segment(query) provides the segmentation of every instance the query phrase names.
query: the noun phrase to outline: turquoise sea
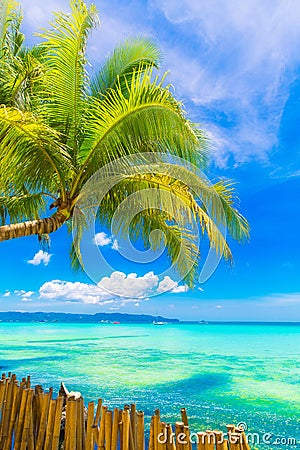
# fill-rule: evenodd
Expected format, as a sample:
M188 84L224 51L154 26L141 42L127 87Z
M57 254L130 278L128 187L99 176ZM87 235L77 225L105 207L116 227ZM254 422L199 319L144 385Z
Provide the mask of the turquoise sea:
M300 326L286 325L253 325L229 324L187 325L183 324L159 326L147 325L135 325L34 323L30 324L0 323L0 366L2 371L13 371L20 377L32 374L32 382L58 389L60 381L64 381L69 389L79 391L84 395L86 402L100 397L111 407L136 402L138 408L145 411L148 421L155 408L159 407L165 421L174 421L180 419L180 408L186 406L193 431L224 428L227 423L246 423L248 433L260 433L260 449L273 449L300 448ZM264 437L264 433L269 433L272 438ZM297 447L291 439L299 441Z

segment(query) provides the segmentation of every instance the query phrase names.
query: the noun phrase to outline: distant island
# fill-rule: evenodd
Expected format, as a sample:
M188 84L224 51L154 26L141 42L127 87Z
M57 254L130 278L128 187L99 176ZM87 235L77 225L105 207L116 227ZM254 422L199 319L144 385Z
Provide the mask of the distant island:
M89 314L49 312L20 312L11 311L7 312L0 312L0 322L18 322L22 323L41 322L47 322L52 323L56 322L65 323L119 323L152 323L156 321L167 323L179 323L179 319L172 319L159 316L155 316L142 314L138 315L134 314L118 313L103 313Z

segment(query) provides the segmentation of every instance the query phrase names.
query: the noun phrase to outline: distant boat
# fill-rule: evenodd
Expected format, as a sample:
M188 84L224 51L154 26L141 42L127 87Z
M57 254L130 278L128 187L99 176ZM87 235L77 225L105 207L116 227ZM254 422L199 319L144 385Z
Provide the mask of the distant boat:
M166 322L158 321L153 321L153 325L166 325L167 323Z
M202 320L197 323L203 325L205 324L208 324L208 322L204 320Z
M116 324L120 324L120 322L118 321L114 321L111 323Z

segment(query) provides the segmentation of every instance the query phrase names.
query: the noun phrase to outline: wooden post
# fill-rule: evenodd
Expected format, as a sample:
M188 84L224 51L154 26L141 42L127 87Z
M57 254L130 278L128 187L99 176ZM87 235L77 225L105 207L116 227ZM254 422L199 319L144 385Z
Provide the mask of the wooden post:
M186 426L190 425L188 423L187 413L186 412L186 408L181 408L181 412L182 422L183 422L185 426Z
M8 433L8 437L5 443L4 444L3 450L10 450L12 443L12 436L15 426L17 415L19 411L20 401L19 391L19 387L16 380L15 382L14 380L13 389L13 403L11 413L9 426Z
M166 423L164 422L159 422L158 427L158 433L157 437L158 445L158 450L166 450L167 448L167 442L166 427Z
M81 397L76 400L77 402L77 431L76 446L76 450L84 450L85 444L85 436L84 415L84 409L83 398Z
M27 450L28 440L30 427L30 423L32 419L32 400L34 393L33 389L29 389L28 391L24 421L23 425L21 441L20 450Z
M47 424L47 420L48 416L50 401L50 393L45 393L47 394L40 394L41 404L40 417L40 421L38 433L36 446L36 450L43 450L44 448L44 443Z
M197 450L205 450L206 448L206 433L204 432L198 432L197 435Z
M54 419L53 433L52 444L51 450L58 450L59 444L60 432L62 413L63 403L64 399L62 396L58 396L56 400L55 414Z
M231 431L229 440L230 444L230 450L242 450L241 434L234 432L232 432Z
M167 425L167 450L176 450L175 437L175 433L173 433L172 425L169 422Z
M119 419L119 409L115 407L113 417L112 431L111 450L117 450L118 444L118 437Z
M11 414L12 407L13 403L13 390L14 382L9 378L7 378L6 383L7 386L6 391L6 397L4 401L4 405L2 413L2 428L1 437L0 441L2 441L2 446L6 441L8 437L9 425Z
M66 407L66 415L65 438L65 442L64 449L67 450L76 450L77 425L77 401L74 399L68 399Z
M23 426L25 415L26 405L28 393L28 389L22 389L22 395L20 409L18 419L17 426L15 434L15 439L14 450L20 450Z
M99 450L104 450L105 448L105 417L108 407L102 405L101 410L100 426L98 434L98 439L97 443Z
M107 410L105 413L105 450L111 450L112 434L112 412L111 410Z
M154 439L153 443L154 447L153 446L154 450L158 450L158 436L159 432L158 429L160 418L159 410L155 410L155 415L152 417L154 418L153 423L153 435Z
M46 435L45 439L44 450L51 450L53 433L54 422L55 418L56 400L51 399L50 401L48 418L46 430Z
M133 446L134 450L136 450L137 446L137 417L136 406L135 404L131 404L130 411L130 419L132 432Z
M90 402L88 403L87 420L86 439L86 450L94 450L94 446L93 431L92 429L94 421L94 416L95 406L94 402Z
M182 422L176 422L175 424L175 428L176 442L175 442L177 450L183 450L184 448L184 444L182 443L185 439L184 434L184 423Z
M144 428L144 414L142 411L138 411L137 414L137 418L136 435L137 439L136 440L136 450L145 450Z
M129 443L130 425L130 418L129 411L127 410L123 410L122 415L123 431L122 442L123 446L123 450L129 450Z
M215 435L213 431L211 430L206 430L206 446L206 450L214 450Z
M155 416L152 416L151 421L150 427L149 444L149 450L154 450L154 426Z

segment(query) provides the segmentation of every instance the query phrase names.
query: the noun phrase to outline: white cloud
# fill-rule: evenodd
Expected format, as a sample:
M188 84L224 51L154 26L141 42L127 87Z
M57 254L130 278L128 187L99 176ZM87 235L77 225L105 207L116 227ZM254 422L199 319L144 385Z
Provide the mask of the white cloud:
M31 297L32 297L32 296L34 293L34 291L29 291L24 293L20 296L24 299L27 299Z
M46 267L49 263L52 255L47 252L45 252L41 250L40 250L34 255L33 259L27 261L27 263L34 265L40 265L42 262Z
M218 305L217 304L216 308L220 309L224 307L222 305Z
M3 295L3 297L9 297L11 295L10 291L6 291Z
M100 247L110 246L112 250L119 250L119 245L117 240L109 236L104 232L98 232L100 233L96 233L93 241L95 244L96 245Z
M159 282L158 276L152 271L140 276L134 273L126 274L115 270L109 277L103 277L97 285L86 284L86 283L57 280L48 281L41 286L39 290L40 299L45 300L50 300L74 302L79 302L87 304L97 304L104 305L112 303L112 306L124 306L129 302L135 302L135 306L138 306L140 300L147 301L151 295L155 295L167 291L179 293L186 292L187 286L180 286L169 277L165 277L163 281ZM24 290L20 295L25 296L29 295Z
M94 242L97 246L103 247L101 246L106 246L110 244L111 244L112 240L107 234L103 232L100 232L96 234L95 233Z
M189 289L187 285L179 285L175 287L169 292L174 293L183 293L188 291Z
M98 284L98 286L103 288L112 293L116 295L133 298L143 298L156 289L159 281L158 276L153 273L155 272L149 272L142 276L138 277L137 274L133 273L127 275L122 272L116 271L111 274L111 277L103 277Z
M187 292L188 290L188 286L186 285L179 285L177 281L172 280L169 276L165 276L163 280L159 283L157 290L157 293L169 292L172 293L180 293Z

